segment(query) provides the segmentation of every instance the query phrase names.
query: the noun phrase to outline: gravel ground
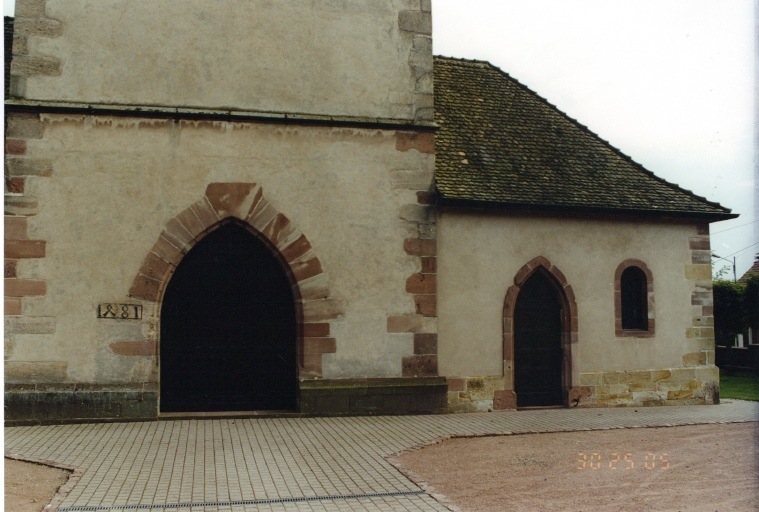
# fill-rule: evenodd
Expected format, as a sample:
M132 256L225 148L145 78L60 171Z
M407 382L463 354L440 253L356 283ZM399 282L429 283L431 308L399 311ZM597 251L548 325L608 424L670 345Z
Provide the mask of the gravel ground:
M638 428L577 432L512 435L450 439L433 445L405 452L391 461L413 480L453 510L472 511L641 511L759 511L759 422L652 428ZM71 472L47 466L5 458L5 510L11 512L38 512L50 502L59 487L67 481Z
M617 429L613 430L450 439L427 447L406 452L393 460L397 467L449 506L465 511L639 511L759 511L759 423L739 423L653 428Z
M43 465L4 458L4 479L5 499L4 504L6 512L39 512L50 502L60 486L64 484L68 479L71 472Z

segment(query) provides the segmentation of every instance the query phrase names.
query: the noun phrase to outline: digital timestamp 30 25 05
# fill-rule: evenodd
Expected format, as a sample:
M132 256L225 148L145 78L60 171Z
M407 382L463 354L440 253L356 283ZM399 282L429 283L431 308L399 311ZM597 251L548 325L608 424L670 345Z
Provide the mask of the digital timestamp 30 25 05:
M634 454L635 453L601 452L578 452L576 470L599 470L603 469L612 470L632 470L636 469L653 470L664 470L669 469L670 465L667 453L654 453L650 452Z

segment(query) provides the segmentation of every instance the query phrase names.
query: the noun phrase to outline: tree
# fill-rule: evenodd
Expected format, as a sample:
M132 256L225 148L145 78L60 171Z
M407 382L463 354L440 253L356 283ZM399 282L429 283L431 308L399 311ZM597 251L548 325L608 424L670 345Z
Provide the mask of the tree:
M718 345L732 345L735 335L744 331L748 326L747 302L745 297L746 285L742 283L737 283L730 281L718 280L714 282L713 292L714 306L715 340ZM759 286L759 280L755 280L757 284L751 286Z
M754 274L749 277L745 284L744 295L744 305L746 313L748 326L755 332L759 332L759 274Z

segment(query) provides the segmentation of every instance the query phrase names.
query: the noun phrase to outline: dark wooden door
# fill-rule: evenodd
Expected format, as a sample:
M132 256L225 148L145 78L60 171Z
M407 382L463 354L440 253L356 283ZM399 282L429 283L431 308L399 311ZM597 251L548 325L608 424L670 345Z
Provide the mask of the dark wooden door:
M296 316L295 303L288 278L282 266L264 243L238 224L229 222L209 234L197 243L181 261L168 284L161 309L160 376L160 408L162 412L277 410L295 410L297 394L296 365Z
M547 275L539 271L532 275L522 287L516 301L514 320L515 324L514 359L514 383L518 406L551 406L563 404L562 381L562 309L557 290Z

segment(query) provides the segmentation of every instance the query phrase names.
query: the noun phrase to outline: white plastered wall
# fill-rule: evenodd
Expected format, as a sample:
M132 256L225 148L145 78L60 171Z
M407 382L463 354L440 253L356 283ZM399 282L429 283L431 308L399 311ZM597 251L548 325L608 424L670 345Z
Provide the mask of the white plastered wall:
M575 294L579 320L579 342L572 345L572 381L577 385L579 372L656 369L683 366L682 355L702 349L699 341L686 339L686 330L692 325L693 309L690 305L694 282L686 280L685 268L691 261L689 238L697 234L695 225L667 223L587 220L569 218L529 217L481 214L443 213L438 220L438 353L440 374L450 376L502 375L503 309L506 292L513 285L516 273L534 257L543 256L562 272ZM627 258L636 258L646 263L653 275L656 332L653 338L615 337L614 278L616 267Z
M420 9L419 0L334 0L326 1L296 0L280 1L258 0L46 0L45 13L49 24L59 28L41 36L29 35L29 55L60 61L60 73L36 74L26 77L24 99L99 104L164 106L403 119L414 118L415 77L409 65L414 35L399 28L399 11Z
M406 277L418 271L418 259L403 252L403 239L416 236L415 226L400 218L401 206L416 202L415 191L392 188L391 171L432 169L435 157L413 150L397 151L395 131L370 129L328 128L218 122L183 122L128 118L44 115L45 137L29 141L29 152L40 158L53 160L51 177L27 177L25 193L39 202L39 212L28 220L29 238L48 241L45 259L19 261L19 275L47 281L46 296L25 298L24 315L55 319L55 333L40 335L16 335L8 361L65 361L68 382L145 382L154 379L155 359L113 354L109 343L150 338L150 311L145 311L143 323L96 319L97 304L129 301L126 295L144 259L168 220L201 198L210 182L254 182L262 185L264 196L306 235L328 276L331 296L344 302L344 315L332 323L331 337L336 338L337 353L324 355L324 377L384 377L401 376L401 357L413 355L413 333L387 333L387 316L414 313L413 297L404 291Z

